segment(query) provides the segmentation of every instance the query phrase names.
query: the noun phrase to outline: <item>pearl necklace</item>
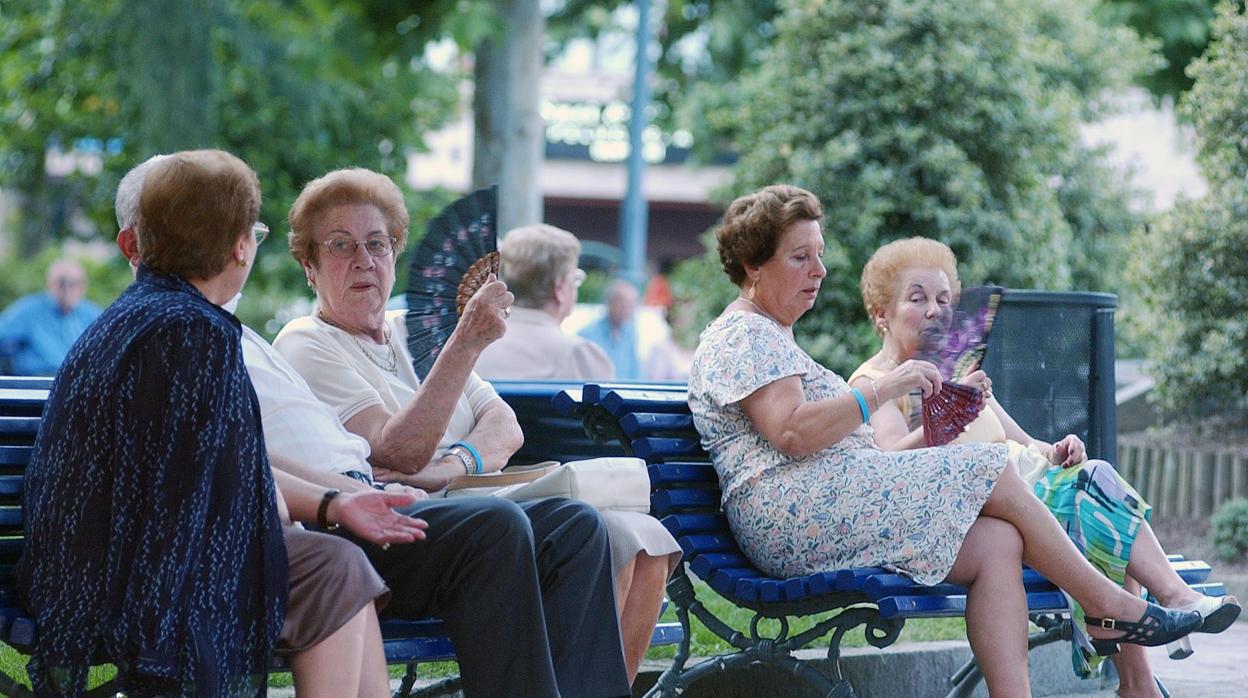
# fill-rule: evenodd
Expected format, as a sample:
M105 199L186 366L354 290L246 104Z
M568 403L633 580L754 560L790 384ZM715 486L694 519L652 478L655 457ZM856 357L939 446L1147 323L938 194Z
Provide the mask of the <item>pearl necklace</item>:
M391 341L391 336L388 328L383 327L384 343L388 350L387 362L383 363L360 340L358 336L330 319L324 314L322 310L318 309L317 315L324 322L346 333L357 345L366 358L377 367L397 377L398 356Z

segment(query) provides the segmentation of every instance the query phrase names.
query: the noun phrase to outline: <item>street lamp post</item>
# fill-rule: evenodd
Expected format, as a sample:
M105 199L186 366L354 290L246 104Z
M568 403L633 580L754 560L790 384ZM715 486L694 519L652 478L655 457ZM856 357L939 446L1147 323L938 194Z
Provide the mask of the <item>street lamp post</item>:
M650 98L649 78L650 68L649 40L650 36L650 0L635 0L638 11L634 87L629 126L628 181L626 194L621 211L620 238L623 255L622 275L640 287L644 284L648 221L647 203L643 190L643 178L645 163L643 157L643 133L647 125L646 113Z

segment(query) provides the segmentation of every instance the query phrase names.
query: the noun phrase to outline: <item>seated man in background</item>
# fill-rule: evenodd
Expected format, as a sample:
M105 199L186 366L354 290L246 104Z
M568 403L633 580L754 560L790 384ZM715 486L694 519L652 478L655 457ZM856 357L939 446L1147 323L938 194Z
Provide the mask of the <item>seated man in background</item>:
M487 380L510 379L550 380L563 379L581 382L612 380L615 376L614 366L604 350L590 340L563 332L559 324L570 315L577 301L578 290L586 274L577 265L582 245L570 232L548 225L538 224L514 229L504 236L499 246L502 259L500 276L515 296L515 302L507 321L506 333L483 351L476 365L476 372Z
M393 593L385 614L410 619L439 616L454 645L466 696L559 695L563 686L595 686L594 695L625 694L623 655L614 611L598 612L586 599L611 598L606 529L593 509L579 503L529 515L513 502L498 498L422 500L401 511L429 522L424 541L401 545L375 545L352 535ZM273 467L334 491L355 492L373 488L369 442L344 429L333 410L317 399L301 376L259 335L244 325L242 329L243 361L259 401L265 445ZM134 232L137 196L130 191L142 185L142 172L124 179L117 193L118 246L133 264L138 255ZM609 646L616 649L610 656L587 656L577 648ZM424 494L398 484L385 489L397 489ZM234 310L237 297L224 307ZM560 621L547 624L547 615Z
M26 295L11 304L0 316L0 367L15 375L54 375L74 342L102 312L98 306L85 298L86 274L77 262L68 258L58 258L47 269L45 291Z

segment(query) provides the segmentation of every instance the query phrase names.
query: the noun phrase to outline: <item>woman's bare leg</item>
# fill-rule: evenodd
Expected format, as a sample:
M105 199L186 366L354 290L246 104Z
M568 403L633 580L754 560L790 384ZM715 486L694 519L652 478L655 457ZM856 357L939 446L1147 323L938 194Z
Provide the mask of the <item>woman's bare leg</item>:
M1023 539L1023 560L1076 599L1089 616L1135 621L1142 615L1147 605L1143 600L1126 592L1098 571L1080 554L1051 513L1035 495L1020 476L1014 463L1009 462L980 514L1006 520L1015 526ZM1104 631L1098 628L1088 630L1095 637L1105 638L1120 635L1120 631Z
M1148 659L1146 649L1142 646L1125 644L1120 646L1120 652L1111 658L1117 669L1119 680L1118 694L1123 698L1161 698ZM1141 591L1140 584L1129 576L1125 580L1124 589L1138 596Z
M1145 587L1163 605L1170 607L1191 603L1200 599L1202 595L1188 586L1173 569L1151 527L1145 521L1135 539L1127 567L1127 574Z
M301 698L342 698L346 696L359 696L363 698L383 698L389 694L388 676L385 672L384 655L381 655L380 676L377 671L376 656L383 651L374 606L370 603L328 637L312 647L292 656L291 665L297 695Z
M970 528L947 579L968 587L966 615L968 639L984 677L990 696L1031 696L1027 667L1027 603L1020 572L1023 541L1017 529L1003 520L981 516Z
M617 574L617 601L619 605L621 634L623 642L626 668L630 685L636 677L649 646L661 608L668 568L667 556L655 557L641 552Z

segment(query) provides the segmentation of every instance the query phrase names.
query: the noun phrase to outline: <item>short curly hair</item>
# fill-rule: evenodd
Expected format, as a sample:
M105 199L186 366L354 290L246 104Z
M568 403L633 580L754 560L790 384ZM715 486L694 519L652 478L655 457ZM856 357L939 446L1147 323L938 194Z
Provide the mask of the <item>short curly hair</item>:
M252 169L235 155L219 150L180 151L152 164L143 179L138 202L139 214L136 235L143 263L152 268L188 279L209 279L220 273L231 260L232 250L243 235L248 235L259 214L261 194L258 178Z
M745 266L761 266L774 255L783 232L793 223L808 220L821 221L823 214L820 203L815 195L794 185L769 185L756 192L741 197L732 202L724 216L723 223L715 232L721 266L734 285L741 286L747 277Z
M515 296L515 304L520 307L539 308L554 298L556 281L576 269L581 249L581 243L572 233L547 224L535 224L510 230L498 245L501 258L501 276Z
M860 283L860 288L865 309L870 317L889 308L896 300L899 277L904 270L920 267L936 268L944 272L949 281L951 289L955 297L960 293L960 281L958 277L956 256L948 246L938 241L922 237L911 237L890 242L876 250L863 268Z
M313 230L322 216L331 209L340 206L356 204L370 204L377 207L385 220L388 234L395 239L395 257L405 248L410 219L402 193L397 185L388 176L363 168L347 168L332 171L310 182L304 186L289 212L290 231L289 246L292 256L299 261L317 262L318 247Z

